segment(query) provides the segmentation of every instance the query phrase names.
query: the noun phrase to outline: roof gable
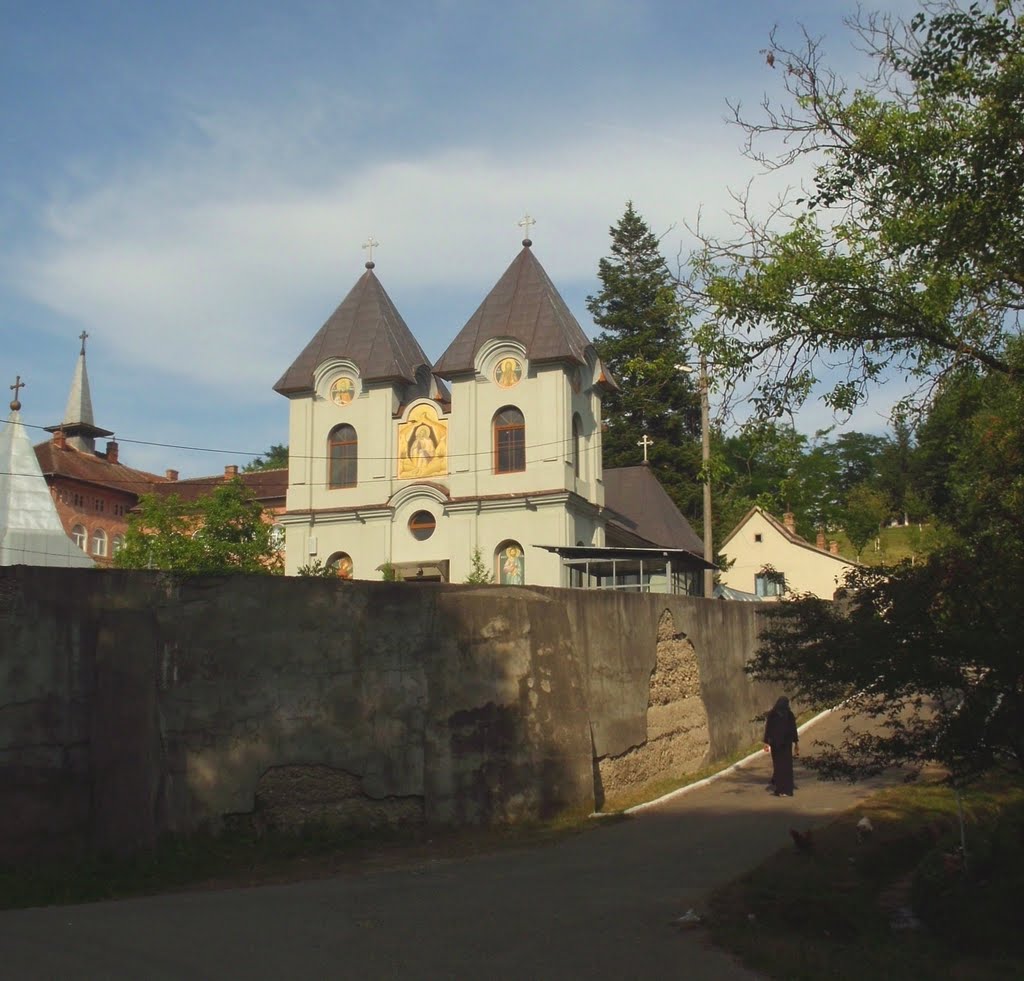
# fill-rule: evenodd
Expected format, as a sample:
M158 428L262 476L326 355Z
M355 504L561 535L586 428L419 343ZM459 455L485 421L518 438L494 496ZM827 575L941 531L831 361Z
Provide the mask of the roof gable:
M421 367L431 368L430 362L371 268L368 268L341 303L274 386L275 390L284 395L312 392L314 388L314 373L318 365L331 358L348 359L357 366L364 382L394 379L412 383L416 380L416 370Z
M759 506L754 505L741 519L719 546L719 552L726 553L729 544L752 519L759 517L771 531L773 531L786 542L832 560L851 566L859 566L858 562L818 547L787 528L783 523Z
M475 355L487 341L499 338L511 338L522 344L530 361L567 361L583 365L590 342L529 246L525 245L472 316L443 354L434 368L436 374L446 376L474 371Z

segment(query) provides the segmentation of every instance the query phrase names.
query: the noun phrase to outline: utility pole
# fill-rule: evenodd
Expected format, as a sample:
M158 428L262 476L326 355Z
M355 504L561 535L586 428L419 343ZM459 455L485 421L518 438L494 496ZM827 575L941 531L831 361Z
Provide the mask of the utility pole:
M705 562L714 564L714 551L712 537L712 515L710 457L710 422L708 380L705 356L701 354L699 384L701 408L702 458L704 483L703 490L703 541ZM714 586L714 570L707 567L704 571L704 598L713 598Z

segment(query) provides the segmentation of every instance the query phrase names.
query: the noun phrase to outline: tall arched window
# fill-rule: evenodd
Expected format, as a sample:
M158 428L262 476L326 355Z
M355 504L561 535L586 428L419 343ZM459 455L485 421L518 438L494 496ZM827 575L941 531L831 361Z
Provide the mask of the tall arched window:
M582 425L580 415L577 413L572 416L572 445L571 449L572 457L572 464L574 477L579 478L581 471Z
M120 552L124 545L124 536L118 533L113 536L112 541L112 553L115 557Z
M75 525L72 530L72 537L76 545L84 551L87 551L87 534L85 528L81 525Z
M107 554L107 535L103 529L96 529L93 534L92 539L92 555L99 557L105 557Z
M328 487L333 488L354 487L357 483L357 438L355 429L351 425L343 424L332 429L328 439L328 452L329 464Z
M525 420L523 415L516 407L508 406L499 410L495 415L493 421L494 443L494 473L504 473L522 471L526 470L525 451Z

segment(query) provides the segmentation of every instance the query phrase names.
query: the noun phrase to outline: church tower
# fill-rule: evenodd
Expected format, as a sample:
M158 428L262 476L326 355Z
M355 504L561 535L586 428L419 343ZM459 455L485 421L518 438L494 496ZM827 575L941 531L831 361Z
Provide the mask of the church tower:
M112 436L113 432L97 427L94 423L92 402L86 364L86 341L89 335L83 330L79 337L81 344L80 352L75 368L62 422L56 426L45 427L49 433L62 433L68 446L86 453L94 453L96 449L95 441L97 436L107 437Z
M558 557L530 545L604 545L604 522L600 515L604 502L601 456L601 397L615 385L601 365L594 348L533 252L530 238L435 365L434 373L451 383L453 414L451 493L455 501L470 501L478 516L475 542L486 556L493 546L496 579L508 579L508 550L526 559L525 581L562 586Z
M373 580L389 565L401 579L463 581L470 572L476 550L499 583L564 585L560 557L535 546L604 545L604 526L601 463L601 394L614 385L604 371L591 344L526 242L518 255L433 367L374 273L373 259L348 295L273 387L290 400L289 481L286 512L279 519L286 532L286 573L318 561L336 568L341 576Z

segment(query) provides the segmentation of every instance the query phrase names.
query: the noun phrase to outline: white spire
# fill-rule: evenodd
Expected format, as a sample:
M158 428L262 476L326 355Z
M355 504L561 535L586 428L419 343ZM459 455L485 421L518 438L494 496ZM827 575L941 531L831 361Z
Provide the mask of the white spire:
M78 424L94 425L94 421L88 377L86 367L85 342L89 335L84 329L80 335L81 345L80 353L75 369L70 391L63 418L63 424L68 426Z
M66 534L18 409L12 408L6 424L0 430L0 565L20 565L75 567L90 567L95 564Z

